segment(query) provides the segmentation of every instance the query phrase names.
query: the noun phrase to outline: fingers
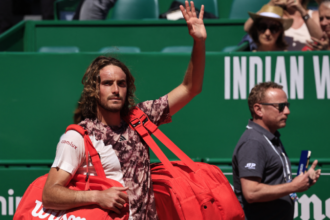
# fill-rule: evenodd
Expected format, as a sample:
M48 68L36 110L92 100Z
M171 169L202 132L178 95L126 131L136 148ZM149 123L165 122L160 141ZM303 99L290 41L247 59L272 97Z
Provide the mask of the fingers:
M187 1L185 1L186 11L190 18L192 16L191 11L189 6L189 2Z
M120 192L122 193L119 193L120 198L124 200L126 202L128 202L128 195L124 193Z
M309 168L315 170L316 167L318 162L316 159L311 166L311 168Z
M316 49L312 43L307 41L306 45L310 48L312 49L310 50L315 50Z
M120 208L124 207L122 206L127 202L125 200L121 198L118 198L114 201L117 201L113 204L117 207Z
M129 189L128 187L110 187L116 190L123 191L125 191Z
M318 43L322 42L320 40L314 37L311 37L311 38L314 42Z
M182 13L185 20L187 21L189 19L189 15L187 13L185 9L182 5L180 5L180 9Z
M118 214L121 214L120 210L115 207L111 207L110 210L113 211Z
M195 8L194 3L193 1L190 2L191 6L191 10L192 14L193 17L197 17Z
M287 5L292 5L294 2L294 0L289 0L285 3L287 3Z
M202 5L201 8L199 16L199 19L203 20L204 12L204 5Z

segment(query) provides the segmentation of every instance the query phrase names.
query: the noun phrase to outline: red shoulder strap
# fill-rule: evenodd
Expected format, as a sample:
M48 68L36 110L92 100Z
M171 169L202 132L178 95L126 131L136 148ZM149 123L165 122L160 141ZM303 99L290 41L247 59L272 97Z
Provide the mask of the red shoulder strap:
M135 129L152 150L158 158L164 165L173 176L178 176L175 171L172 164L158 146L152 138L150 134L154 134L168 149L172 152L184 163L194 172L198 169L194 162L162 132L158 128L154 123L152 123L145 113L137 107L131 109L129 115L124 119L134 131Z
M88 152L92 160L92 163L98 176L104 178L106 178L103 167L101 163L100 158L98 153L94 147L89 137L88 133L85 129L78 125L74 124L67 126L66 132L69 130L74 130L81 134L83 136L84 140L85 150L86 158L87 172L88 170Z

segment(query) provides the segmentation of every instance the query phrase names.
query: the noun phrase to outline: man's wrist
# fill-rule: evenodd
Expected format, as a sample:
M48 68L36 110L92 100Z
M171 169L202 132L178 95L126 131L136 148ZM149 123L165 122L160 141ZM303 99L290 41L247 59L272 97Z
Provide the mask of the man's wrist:
M194 45L197 44L198 44L200 45L205 44L206 38L194 38Z
M288 194L295 192L296 192L296 187L294 182L288 182L290 183L286 183L288 188L287 187L287 191L290 193Z
M88 192L90 193L89 197L90 195L90 202L93 204L98 204L99 192L101 191L93 190Z

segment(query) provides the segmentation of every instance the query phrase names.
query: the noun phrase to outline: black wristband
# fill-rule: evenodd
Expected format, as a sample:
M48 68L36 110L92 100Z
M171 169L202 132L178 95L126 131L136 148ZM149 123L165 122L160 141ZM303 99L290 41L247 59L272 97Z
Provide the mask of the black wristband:
M303 20L306 22L310 17L308 13L306 15L302 16Z

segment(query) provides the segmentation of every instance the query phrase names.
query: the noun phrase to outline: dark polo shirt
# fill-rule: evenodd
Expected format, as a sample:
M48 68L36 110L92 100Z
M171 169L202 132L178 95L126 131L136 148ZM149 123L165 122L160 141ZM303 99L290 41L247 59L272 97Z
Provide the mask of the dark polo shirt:
M294 203L288 195L273 201L248 204L242 193L240 178L245 177L257 177L261 178L261 183L271 185L275 185L285 183L283 166L286 168L285 158L286 159L291 173L291 165L283 146L279 138L280 134L276 131L275 135L271 133L259 125L250 120L246 130L241 137L236 146L233 155L232 161L234 186L236 195L244 210L247 219L250 220L292 220L294 212ZM288 180L288 172L285 168L286 177ZM265 137L266 136L273 146L273 148ZM282 158L283 163L282 165L281 159Z

